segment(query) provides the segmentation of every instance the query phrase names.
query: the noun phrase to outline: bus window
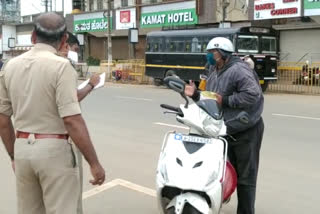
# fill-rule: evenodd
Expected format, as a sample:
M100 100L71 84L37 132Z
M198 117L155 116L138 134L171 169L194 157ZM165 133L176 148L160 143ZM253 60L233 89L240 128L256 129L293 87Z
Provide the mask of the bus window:
M207 42L203 42L202 47L202 52L206 52L207 50L206 51L207 46Z
M151 51L151 45L149 41L147 43L146 51L149 52Z
M258 36L243 35L239 35L237 39L237 44L238 52L253 53L258 53Z
M192 52L195 53L201 52L201 45L198 38L197 39L196 37L192 39Z
M166 52L170 52L170 44L171 46L170 41L171 40L167 39L165 41L165 50L164 51Z
M158 43L154 43L153 46L153 52L158 52L159 51L159 47Z
M175 42L170 41L172 42L170 42L169 52L176 52L176 46Z
M186 41L185 46L185 52L190 53L191 49L191 43L188 41Z
M183 41L177 41L176 44L176 52L184 52L185 47L183 46L185 46Z
M276 53L276 38L274 37L267 37L263 36L262 39L262 53Z
M149 49L149 51L154 52L162 52L163 50L163 48L162 39L160 38L156 39L153 39L149 41L148 42L147 49Z

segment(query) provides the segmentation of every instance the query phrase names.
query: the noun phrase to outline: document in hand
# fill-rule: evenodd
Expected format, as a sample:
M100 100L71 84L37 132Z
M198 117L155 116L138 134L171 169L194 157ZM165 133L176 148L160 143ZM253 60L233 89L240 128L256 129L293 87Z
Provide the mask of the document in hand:
M105 73L102 73L100 76L100 80L98 84L93 88L96 89L97 89L104 86L105 80ZM89 79L85 81L78 86L78 90L82 89L83 88L89 83Z

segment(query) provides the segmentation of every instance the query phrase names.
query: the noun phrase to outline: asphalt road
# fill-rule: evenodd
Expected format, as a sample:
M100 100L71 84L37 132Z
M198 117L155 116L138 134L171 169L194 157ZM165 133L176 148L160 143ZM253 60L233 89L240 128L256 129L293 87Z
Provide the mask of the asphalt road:
M184 133L186 129L174 128L158 124L179 125L175 120L174 116L163 114L159 104L164 103L175 105L184 102L179 95L167 89L150 86L137 86L117 84L107 84L105 88L100 89L90 94L82 104L83 115L86 121L99 157L107 172L107 181L102 187L94 189L88 182L91 177L86 163L84 163L84 209L86 214L157 214L157 206L155 195L155 172L163 137L167 131L175 129ZM263 116L265 123L265 133L261 151L261 158L257 192L256 213L261 214L305 213L312 214L319 214L320 168L318 155L320 151L320 97L314 96L265 94L265 108ZM10 167L10 162L2 146L0 146L0 167L1 171L0 194L0 214L16 214L16 204L14 175ZM236 197L234 196L231 202L223 207L223 214L229 214L236 213Z

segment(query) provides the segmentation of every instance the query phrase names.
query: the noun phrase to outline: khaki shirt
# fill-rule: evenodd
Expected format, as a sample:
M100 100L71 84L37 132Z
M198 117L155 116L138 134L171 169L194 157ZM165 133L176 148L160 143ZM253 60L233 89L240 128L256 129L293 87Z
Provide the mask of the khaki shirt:
M68 60L56 55L57 51L49 45L38 43L29 51L11 60L4 65L0 73L0 113L10 116L13 115L16 130L33 133L48 134L62 134L67 132L64 126L63 117L81 114L81 112L77 96L77 74Z

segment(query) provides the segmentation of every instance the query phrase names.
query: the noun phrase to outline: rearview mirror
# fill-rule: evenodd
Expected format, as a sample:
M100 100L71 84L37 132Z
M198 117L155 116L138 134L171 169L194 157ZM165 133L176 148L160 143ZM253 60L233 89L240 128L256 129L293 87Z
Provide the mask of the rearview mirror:
M171 89L179 93L185 100L186 101L185 108L188 108L189 102L186 96L184 90L185 92L185 87L186 83L177 76L169 76L164 79L164 83Z
M178 77L173 76L169 76L164 79L164 83L171 89L177 92L182 95L183 93L184 95L185 86L185 82Z

